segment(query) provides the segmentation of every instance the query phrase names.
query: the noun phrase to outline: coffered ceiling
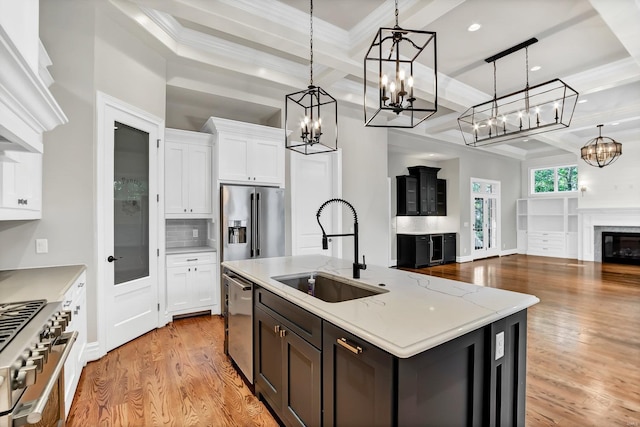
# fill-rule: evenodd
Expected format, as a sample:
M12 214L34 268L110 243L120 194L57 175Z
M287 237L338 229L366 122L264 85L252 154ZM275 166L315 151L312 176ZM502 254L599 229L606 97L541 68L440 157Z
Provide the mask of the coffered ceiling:
M523 159L577 151L588 139L598 136L596 125L604 123L603 134L624 143L640 144L640 0L399 0L399 25L404 28L437 32L439 112L415 129L394 131L392 150L437 154L439 159L451 157L450 145L465 147L457 122L457 117L470 106L490 100L493 94L493 66L483 59L532 37L540 41L529 48L529 67L540 66L539 71L528 71L531 85L559 78L580 93L578 103L570 128L482 148L500 155ZM258 123L279 125L285 94L307 87L309 80L309 0L109 0L119 19L147 43L167 58L167 126L199 128L210 115ZM394 25L394 2L390 0L314 0L314 81L337 99L342 114L362 116L363 90L363 59L378 27ZM497 61L497 96L525 88L526 76L523 51ZM402 134L414 134L409 145L402 142ZM482 27L474 33L467 30L474 22Z

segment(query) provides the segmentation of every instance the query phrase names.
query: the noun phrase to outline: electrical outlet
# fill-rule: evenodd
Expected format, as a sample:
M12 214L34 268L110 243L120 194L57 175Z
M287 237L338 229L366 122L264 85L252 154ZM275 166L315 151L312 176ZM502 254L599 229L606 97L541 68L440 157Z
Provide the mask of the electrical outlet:
M41 253L48 253L48 240L46 239L36 239L36 253L40 254Z
M198 236L198 229L193 229L192 232L192 236L195 238L199 237Z
M500 333L496 334L495 349L495 360L498 360L504 356L505 349L504 336L504 331L500 332Z

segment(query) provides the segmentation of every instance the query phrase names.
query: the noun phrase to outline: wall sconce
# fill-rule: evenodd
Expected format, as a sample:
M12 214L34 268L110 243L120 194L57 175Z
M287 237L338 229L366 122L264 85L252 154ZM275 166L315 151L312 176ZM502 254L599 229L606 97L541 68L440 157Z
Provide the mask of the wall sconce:
M582 197L584 196L584 194L587 190L586 184L585 186L584 184L580 186L580 189Z

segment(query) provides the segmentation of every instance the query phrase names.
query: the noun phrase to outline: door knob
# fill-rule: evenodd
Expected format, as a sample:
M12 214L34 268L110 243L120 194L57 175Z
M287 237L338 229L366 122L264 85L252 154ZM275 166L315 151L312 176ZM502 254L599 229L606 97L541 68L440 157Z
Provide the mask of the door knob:
M112 262L116 261L122 257L119 257L117 258L111 255L107 258L107 261L111 263Z

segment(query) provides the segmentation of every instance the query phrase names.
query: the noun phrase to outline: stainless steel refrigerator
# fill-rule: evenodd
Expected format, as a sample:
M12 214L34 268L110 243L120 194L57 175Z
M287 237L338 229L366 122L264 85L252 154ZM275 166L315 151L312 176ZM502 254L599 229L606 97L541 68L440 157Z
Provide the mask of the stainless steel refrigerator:
M221 247L222 251L221 260L225 261L283 256L285 251L284 222L284 189L268 187L224 185L221 188Z
M285 247L284 232L284 190L279 188L223 185L220 192L221 212L220 230L221 248L221 259L224 261L283 256ZM225 317L227 333L227 352L249 381L253 384L253 335L252 304L253 285L230 273L225 273L222 280L227 297L227 313Z

